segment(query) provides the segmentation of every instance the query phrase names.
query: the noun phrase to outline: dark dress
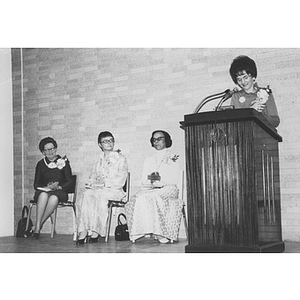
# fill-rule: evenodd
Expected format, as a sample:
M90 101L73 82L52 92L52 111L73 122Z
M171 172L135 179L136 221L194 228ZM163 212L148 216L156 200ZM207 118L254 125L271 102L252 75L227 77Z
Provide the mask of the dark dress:
M65 166L61 169L60 169L52 163L45 157L45 158L39 161L36 166L34 182L34 186L35 192L34 199L36 202L39 196L43 191L36 189L39 187L46 187L49 182L54 182L58 181L62 189L54 191L46 192L50 195L56 195L60 202L66 202L68 199L68 191L72 184L72 173L70 165L68 160L65 161ZM55 163L62 158L58 155L54 163ZM50 166L54 166L54 168L50 168Z

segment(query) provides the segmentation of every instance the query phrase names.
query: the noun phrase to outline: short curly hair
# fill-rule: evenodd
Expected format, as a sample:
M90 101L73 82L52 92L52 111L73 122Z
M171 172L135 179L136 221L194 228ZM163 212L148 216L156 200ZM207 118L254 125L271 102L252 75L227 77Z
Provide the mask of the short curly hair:
M57 148L58 146L56 141L51 137L46 137L42 139L39 143L39 149L43 154L44 150L44 146L49 143L52 143L54 146L54 148Z
M248 74L255 78L257 77L257 68L255 63L254 60L253 60L247 56L242 55L235 58L232 63L229 70L231 77L234 83L237 84L237 76L239 76L240 75L242 71L244 71Z
M155 130L157 131L153 131L151 137L150 142L152 147L154 147L154 143L153 138L154 134L159 132L163 133L163 134L165 138L166 148L168 148L172 146L172 140L170 134L163 130Z
M111 132L107 131L102 131L104 132L100 132L98 136L98 144L102 143L101 142L101 139L107 137L112 137L114 140L114 137Z

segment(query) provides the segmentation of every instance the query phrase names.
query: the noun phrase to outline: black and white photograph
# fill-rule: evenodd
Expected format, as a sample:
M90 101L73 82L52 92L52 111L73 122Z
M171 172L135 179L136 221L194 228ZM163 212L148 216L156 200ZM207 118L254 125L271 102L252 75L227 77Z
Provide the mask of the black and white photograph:
M22 22L10 27L8 17L1 23L6 38L0 44L0 136L1 143L0 208L0 258L7 281L27 280L31 295L17 294L26 299L52 298L57 285L64 285L59 294L77 299L101 295L118 299L186 297L252 299L257 293L266 298L294 296L294 276L291 280L293 289L276 291L284 283L280 278L291 275L290 266L298 267L300 248L300 184L299 127L300 46L292 30L297 20L291 5L281 9L278 4L263 4L256 1L242 5L236 1L199 5L196 1L152 2L149 7L137 1L103 4L88 0L83 10L77 1L68 5L54 1L55 7L26 15L24 3L18 5L20 11L16 15ZM289 11L290 17L284 20L278 17ZM27 8L36 6L39 2L27 3ZM19 274L28 270L28 278ZM7 291L15 288L7 286Z

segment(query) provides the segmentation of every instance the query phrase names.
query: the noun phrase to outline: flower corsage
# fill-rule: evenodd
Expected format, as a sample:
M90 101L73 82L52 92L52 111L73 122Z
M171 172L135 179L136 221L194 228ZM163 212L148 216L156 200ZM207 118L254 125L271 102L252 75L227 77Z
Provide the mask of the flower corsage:
M257 96L256 101L260 103L261 104L265 104L268 100L270 92L271 94L271 89L270 91L269 86L266 87L268 88L260 88L257 93Z
M171 159L173 162L176 162L179 157L180 156L175 154Z
M66 165L66 161L68 160L66 156L65 156L61 158L60 158L55 162L50 162L49 165L44 157L44 161L48 168L52 169L59 168L57 169L62 170Z
M164 158L162 162L165 164L168 164L169 165L171 161L176 162L178 160L179 156L180 155L176 155L176 154L172 156L171 156L170 152L169 154L167 154L165 158Z

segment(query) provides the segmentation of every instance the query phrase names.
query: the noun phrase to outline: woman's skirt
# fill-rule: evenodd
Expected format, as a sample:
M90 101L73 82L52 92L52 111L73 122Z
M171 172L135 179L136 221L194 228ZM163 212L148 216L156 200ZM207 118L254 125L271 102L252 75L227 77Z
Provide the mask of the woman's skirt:
M46 192L49 195L53 195L57 196L57 197L60 203L61 202L67 202L68 198L68 194L65 192L61 190L58 190L54 191ZM38 198L41 193L46 193L44 192L46 191L36 190L34 196L34 201L37 202Z
M76 205L77 209L77 229L78 233L86 231L89 235L93 232L100 234L100 236L104 237L106 233L106 223L108 215L108 200L112 200L121 201L124 197L124 193L121 189L117 190L109 188L105 188L101 189L89 189L85 190L82 198L78 201Z
M181 221L183 203L182 199L178 199L178 188L174 185L168 185L160 189L155 189L141 190L136 193L125 206L128 226L130 234L130 239L133 240L141 235L152 234L163 236L171 240L177 240Z

